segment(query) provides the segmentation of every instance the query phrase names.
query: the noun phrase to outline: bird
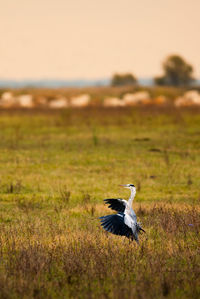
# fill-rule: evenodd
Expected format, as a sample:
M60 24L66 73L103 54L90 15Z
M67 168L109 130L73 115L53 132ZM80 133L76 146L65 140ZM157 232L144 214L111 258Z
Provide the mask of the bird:
M126 237L130 240L134 240L138 243L139 243L138 234L139 234L146 231L141 227L141 223L137 221L137 217L133 209L132 210L132 205L134 198L136 194L136 187L132 184L127 184L123 185L119 185L130 190L131 194L128 201L120 198L112 198L104 199L105 203L108 204L108 207L118 212L117 214L110 215L99 217L101 224L102 227L107 231L113 234Z

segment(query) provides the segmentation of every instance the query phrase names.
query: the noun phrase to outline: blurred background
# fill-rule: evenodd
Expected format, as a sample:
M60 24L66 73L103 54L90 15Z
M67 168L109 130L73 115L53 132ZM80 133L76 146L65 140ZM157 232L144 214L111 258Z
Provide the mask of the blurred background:
M188 99L178 101L178 106L185 101L189 105L195 103L195 105L200 104L198 89L200 76L200 41L197 34L200 23L199 13L200 9L200 4L198 0L186 1L173 1L143 0L139 2L134 0L105 1L97 2L86 0L79 1L49 0L38 1L30 0L5 1L1 0L0 23L1 40L0 51L0 81L1 95L0 106L5 107L11 106L30 107L41 105L55 108L56 104L50 104L51 100L63 98L58 107L73 106L73 96L85 96L82 100L78 100L74 106L89 105L94 98L93 105L116 106L133 105L144 102L150 104L154 104L151 99L157 97L161 98L157 102L165 103L174 100L180 96ZM103 87L99 90L69 90L52 92L50 97L48 92L43 90L37 94L29 88L68 88ZM194 93L185 95L185 89L171 90L166 88L159 90L151 87L156 86L189 87ZM145 95L141 94L124 99L124 94L138 92L138 86L140 91L146 91ZM109 86L122 87L130 87L117 92L112 89L104 88ZM3 94L13 88L29 89ZM16 99L21 94L30 96ZM107 100L107 97L114 97L115 99Z

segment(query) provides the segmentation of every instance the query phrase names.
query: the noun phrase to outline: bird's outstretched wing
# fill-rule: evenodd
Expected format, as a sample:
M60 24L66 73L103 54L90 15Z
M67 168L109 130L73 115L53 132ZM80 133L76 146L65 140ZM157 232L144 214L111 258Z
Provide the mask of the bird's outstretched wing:
M127 201L123 199L118 198L118 199L111 198L109 199L104 199L105 203L108 204L108 207L118 212L124 213L127 203Z
M118 213L120 214L115 215L111 215L100 217L101 224L103 228L107 231L112 233L116 235L125 236L128 238L132 237L133 235L133 233L130 227L127 226L124 222L124 214Z

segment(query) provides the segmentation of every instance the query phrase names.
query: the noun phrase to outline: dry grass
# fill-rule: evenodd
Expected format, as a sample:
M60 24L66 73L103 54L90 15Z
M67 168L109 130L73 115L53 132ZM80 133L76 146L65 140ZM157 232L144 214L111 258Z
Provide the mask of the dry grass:
M135 242L131 243L126 239L106 234L99 228L98 221L87 218L83 227L71 228L68 216L69 211L56 223L50 218L41 221L39 218L33 223L29 217L16 223L14 227L10 225L1 225L0 232L0 245L1 272L0 281L2 298L24 297L47 298L56 297L94 298L98 297L103 298L158 298L166 296L173 297L198 298L199 294L199 246L198 248L200 216L196 209L189 209L182 212L173 208L167 209L163 206L155 206L151 209L139 208L138 215L148 234L142 237L139 247Z
M199 135L200 115L198 110L145 109L91 109L73 110L59 112L41 111L1 111L0 116L0 205L0 298L165 298L199 298L200 261L199 242L200 208L199 176L200 162L200 146ZM130 243L128 239L109 234L101 229L98 217L112 212L103 204L103 199L112 196L126 197L128 193L118 188L118 183L135 183L138 190L134 204L134 209L146 232L141 236L139 246L134 242Z

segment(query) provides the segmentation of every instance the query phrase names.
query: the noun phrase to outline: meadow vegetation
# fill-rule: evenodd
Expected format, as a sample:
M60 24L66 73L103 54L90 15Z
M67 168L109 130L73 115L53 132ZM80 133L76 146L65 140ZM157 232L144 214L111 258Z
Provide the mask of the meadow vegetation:
M200 112L199 108L183 109L146 107L115 109L90 107L85 109L72 109L58 111L38 110L0 110L0 292L0 298L171 298L200 298L200 252L199 248L200 202ZM140 238L140 246L123 237L115 236L103 231L97 217L112 213L103 203L104 198L115 197L128 198L129 192L117 186L124 183L136 184L137 192L133 207L146 232Z

